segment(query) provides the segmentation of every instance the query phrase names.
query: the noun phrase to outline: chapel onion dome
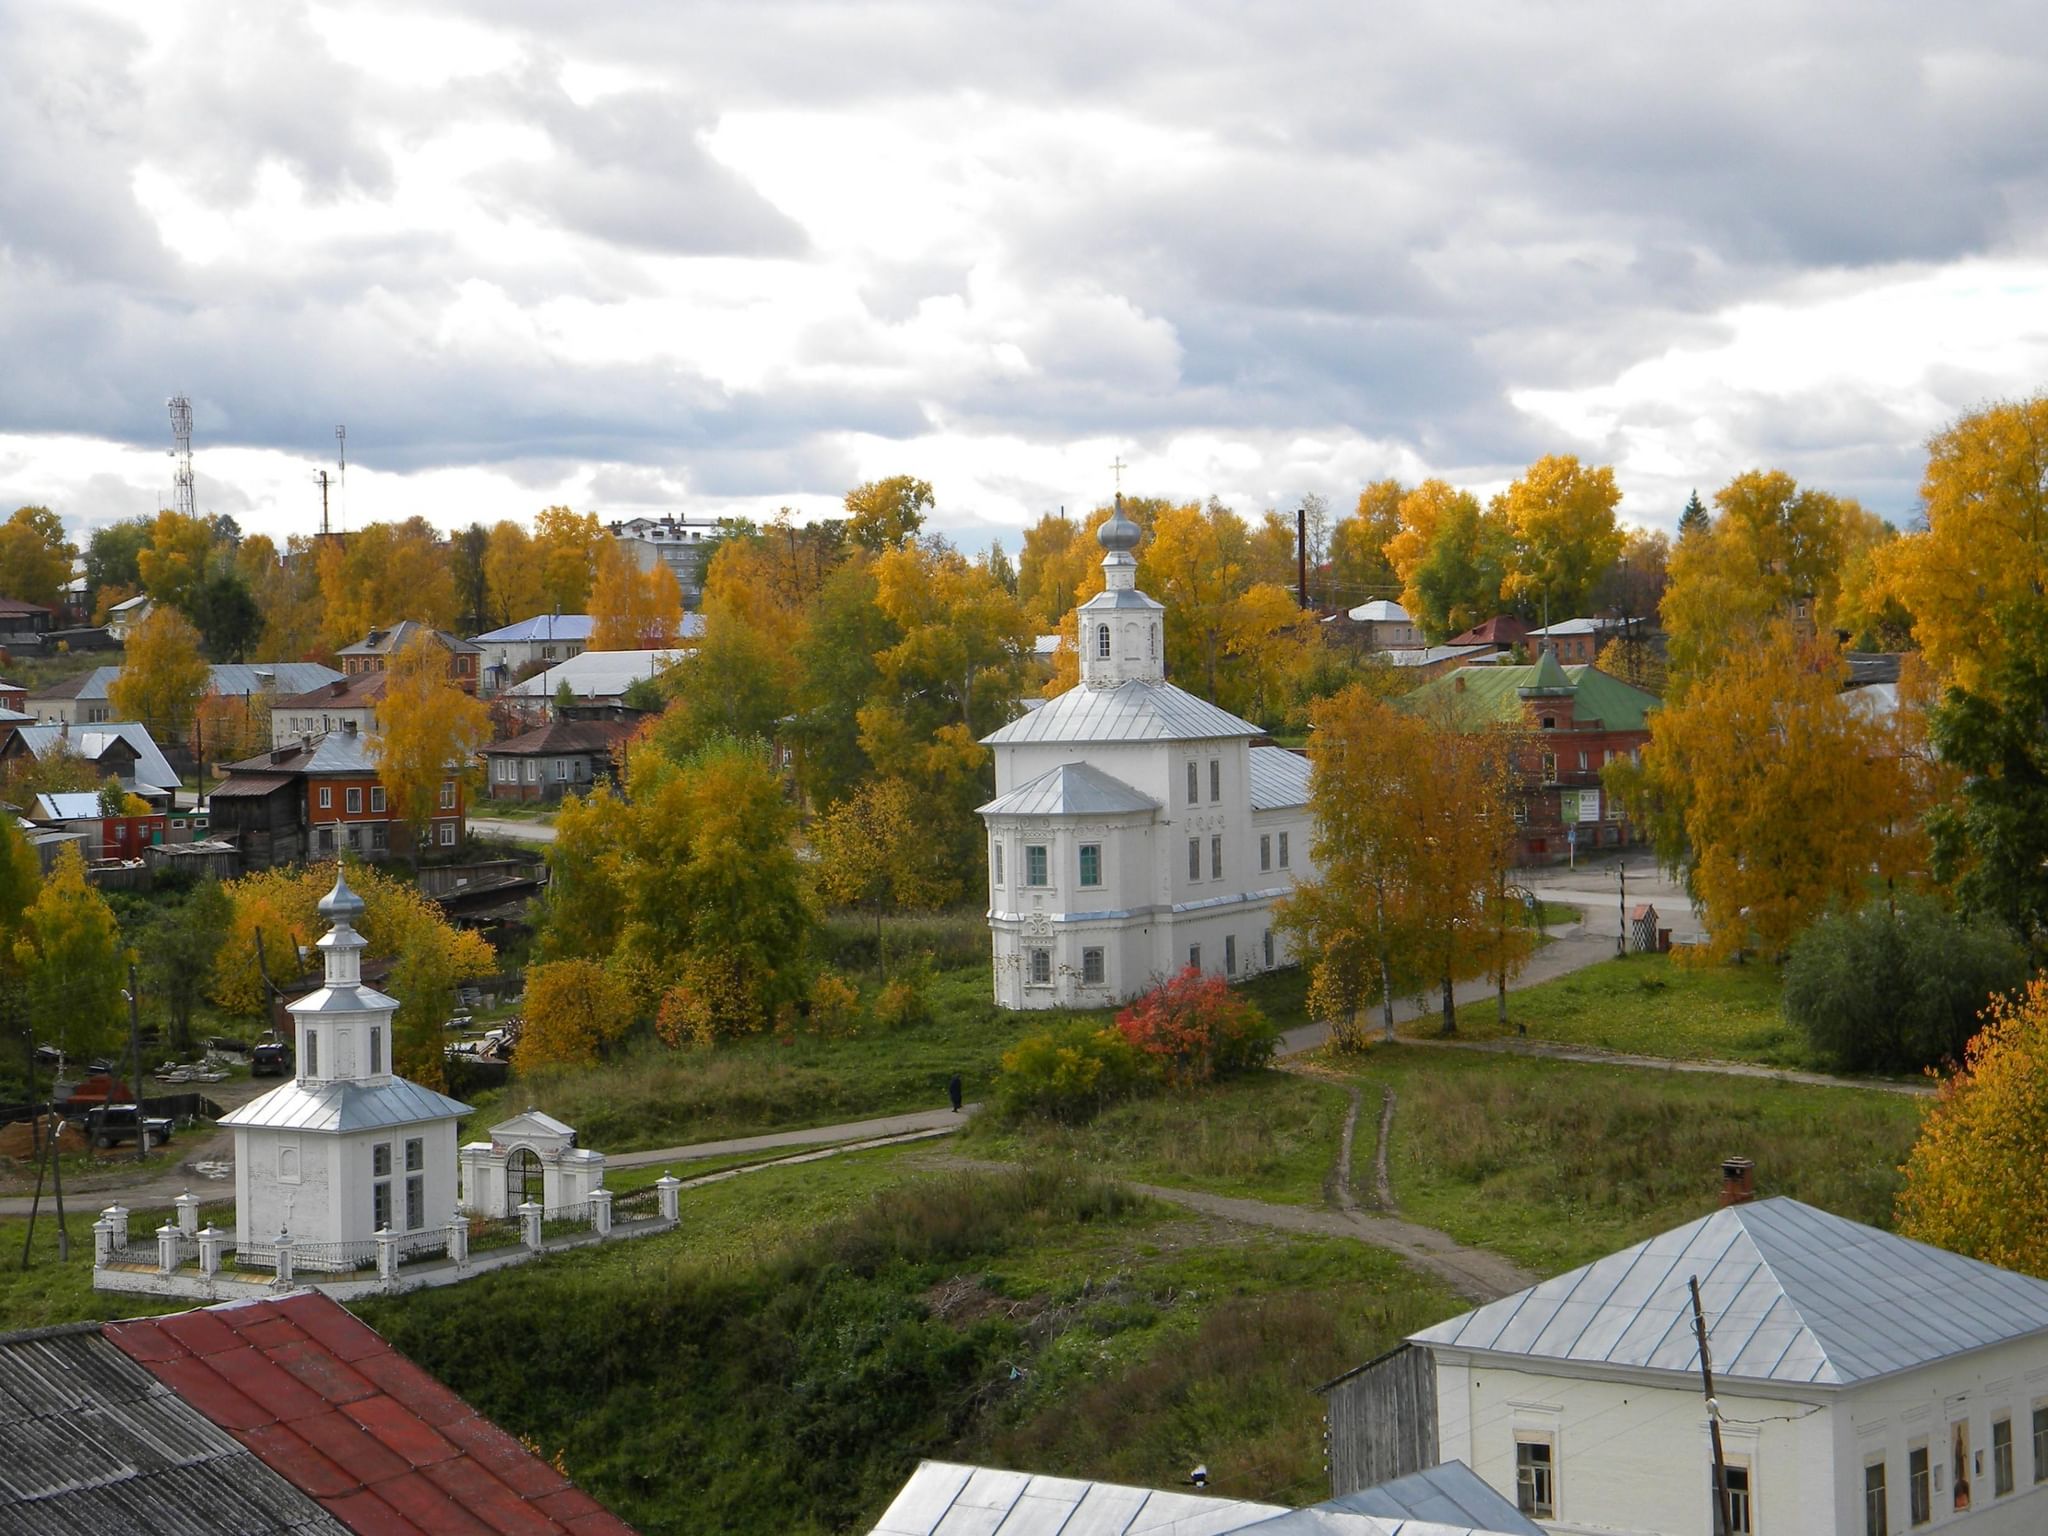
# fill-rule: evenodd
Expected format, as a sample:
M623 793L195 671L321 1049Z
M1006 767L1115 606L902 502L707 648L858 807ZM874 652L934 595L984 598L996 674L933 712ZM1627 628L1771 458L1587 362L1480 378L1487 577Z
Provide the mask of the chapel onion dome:
M351 922L365 912L365 903L346 883L345 874L338 870L335 885L317 905L317 912L323 917L335 922Z
M1109 554L1131 553L1142 540L1142 529L1124 515L1120 494L1112 517L1098 529L1098 541Z

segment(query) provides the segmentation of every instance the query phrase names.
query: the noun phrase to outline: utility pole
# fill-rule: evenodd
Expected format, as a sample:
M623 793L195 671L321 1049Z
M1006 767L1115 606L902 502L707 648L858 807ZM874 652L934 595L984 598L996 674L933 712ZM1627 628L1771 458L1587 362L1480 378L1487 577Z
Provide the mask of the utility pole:
M1306 584L1306 506L1297 509L1298 606L1305 610L1309 607L1309 601Z
M1617 959L1627 958L1628 914L1626 898L1626 882L1625 853L1618 860L1616 868L1619 889L1618 910Z
M1726 1476L1726 1465L1720 1426L1720 1412L1714 1389L1708 1340L1697 1276L1688 1278L1712 1448L1712 1482L1714 1501L1715 1536L1730 1536L1731 1522Z
M147 1159L148 1144L140 1068L138 984L136 965L132 960L128 966L128 984L125 994L128 1004L133 1094L136 1119L136 1161L141 1162Z

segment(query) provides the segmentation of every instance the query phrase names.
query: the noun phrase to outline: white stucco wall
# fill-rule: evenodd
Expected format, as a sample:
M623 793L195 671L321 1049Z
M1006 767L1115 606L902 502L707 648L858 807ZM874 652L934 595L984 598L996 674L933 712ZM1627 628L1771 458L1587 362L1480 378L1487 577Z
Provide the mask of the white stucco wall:
M2035 1485L2031 1410L2048 1404L2048 1340L2002 1347L1848 1390L1771 1388L1717 1381L1726 1456L1751 1470L1755 1536L1864 1536L1863 1470L1868 1456L1886 1460L1890 1533L1963 1530L1974 1536L2048 1532L2048 1481ZM1439 1434L1441 1457L1461 1459L1511 1501L1516 1495L1516 1442L1522 1434L1551 1436L1557 1471L1557 1514L1544 1524L1550 1531L1611 1536L1711 1536L1711 1451L1707 1418L1698 1385L1638 1373L1630 1379L1516 1370L1438 1350ZM1924 1439L1939 1475L1930 1523L1915 1527L1908 1518L1907 1448ZM1956 1512L1949 1468L1950 1424L1960 1418L1971 1425L1973 1508ZM1999 1412L2010 1413L2014 1434L2014 1492L1994 1496L1990 1423Z

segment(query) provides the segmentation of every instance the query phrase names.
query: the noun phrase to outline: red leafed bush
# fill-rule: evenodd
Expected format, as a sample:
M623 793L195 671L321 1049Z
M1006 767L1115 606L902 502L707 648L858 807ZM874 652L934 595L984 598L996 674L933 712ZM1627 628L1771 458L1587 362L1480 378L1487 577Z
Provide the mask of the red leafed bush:
M1138 997L1116 1017L1117 1028L1131 1044L1140 1049L1171 1085L1184 1086L1261 1067L1272 1057L1278 1034L1257 1007L1231 990L1223 978L1187 968Z

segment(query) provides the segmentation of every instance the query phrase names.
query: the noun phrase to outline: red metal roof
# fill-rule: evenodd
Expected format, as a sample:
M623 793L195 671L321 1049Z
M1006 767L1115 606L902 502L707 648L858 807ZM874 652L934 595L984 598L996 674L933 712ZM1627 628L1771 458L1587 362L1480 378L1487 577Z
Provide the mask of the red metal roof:
M171 1316L108 1324L104 1335L129 1357L359 1536L633 1536L631 1529L324 1294L309 1291L274 1301L234 1304Z

